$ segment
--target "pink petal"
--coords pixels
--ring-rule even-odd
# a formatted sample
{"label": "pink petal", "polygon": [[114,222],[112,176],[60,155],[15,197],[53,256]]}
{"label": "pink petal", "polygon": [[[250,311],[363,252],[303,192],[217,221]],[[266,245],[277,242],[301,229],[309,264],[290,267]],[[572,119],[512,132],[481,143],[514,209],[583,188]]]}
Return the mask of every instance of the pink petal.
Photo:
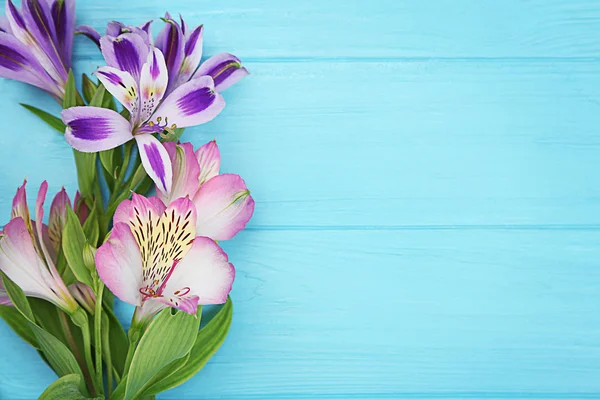
{"label": "pink petal", "polygon": [[200,147],[196,152],[196,156],[200,165],[200,176],[199,180],[201,185],[210,179],[219,174],[221,160],[220,155],[220,151],[215,140],[213,140]]}
{"label": "pink petal", "polygon": [[157,189],[164,193],[170,192],[172,184],[172,167],[169,155],[159,140],[150,134],[142,134],[134,136],[137,142],[142,164],[147,173],[156,185]]}
{"label": "pink petal", "polygon": [[112,149],[119,146],[132,139],[132,135],[130,123],[125,118],[115,111],[103,108],[87,106],[73,107],[62,111],[61,115],[64,123],[68,126],[65,132],[65,138],[70,145],[77,150],[84,152],[94,152]]}
{"label": "pink petal", "polygon": [[189,81],[171,92],[158,108],[151,119],[155,124],[159,124],[159,119],[167,121],[169,125],[181,128],[191,126],[199,125],[208,122],[217,116],[225,106],[225,102],[222,96],[214,91],[214,85],[211,77],[206,76]]}
{"label": "pink petal", "polygon": [[123,223],[116,223],[113,228],[109,240],[97,249],[95,260],[99,276],[106,285],[118,298],[127,303],[140,306],[142,297],[139,290],[142,286],[142,260],[138,245],[128,225]]}
{"label": "pink petal", "polygon": [[173,183],[171,193],[164,193],[159,190],[157,192],[158,197],[167,205],[178,198],[189,196],[192,199],[199,187],[199,183],[200,167],[197,160],[191,143],[176,144],[172,142],[168,142],[163,144],[168,154],[171,161],[173,172]]}
{"label": "pink petal", "polygon": [[129,224],[139,218],[139,223],[146,225],[150,223],[157,225],[159,219],[166,209],[165,205],[156,197],[151,197],[147,198],[136,193],[133,193],[132,200],[125,200],[120,203],[116,210],[113,220],[114,224],[121,223],[125,223]]}
{"label": "pink petal", "polygon": [[141,93],[140,104],[140,119],[143,123],[148,120],[162,99],[167,88],[168,80],[168,73],[163,54],[159,49],[155,48],[148,55],[148,59],[142,68],[140,82],[140,89]]}
{"label": "pink petal", "polygon": [[48,229],[49,239],[55,252],[58,252],[61,245],[62,232],[66,222],[66,215],[67,206],[71,208],[71,201],[63,186],[62,191],[58,192],[52,202],[50,211]]}
{"label": "pink petal", "polygon": [[197,235],[207,236],[215,240],[226,240],[230,239],[243,229],[252,216],[254,208],[254,202],[243,180],[240,176],[232,174],[222,174],[214,177],[202,185],[196,194],[193,200],[198,212],[197,223]]}
{"label": "pink petal", "polygon": [[191,314],[195,313],[198,304],[221,304],[225,302],[230,291],[235,277],[235,270],[232,264],[228,262],[227,254],[211,239],[206,237],[196,237],[191,249],[175,269],[165,288],[162,301],[169,305],[180,309]]}
{"label": "pink petal", "polygon": [[32,235],[33,233],[32,224],[29,209],[27,204],[26,189],[26,185],[28,181],[24,180],[23,185],[18,188],[12,204],[11,218],[21,217],[24,221]]}

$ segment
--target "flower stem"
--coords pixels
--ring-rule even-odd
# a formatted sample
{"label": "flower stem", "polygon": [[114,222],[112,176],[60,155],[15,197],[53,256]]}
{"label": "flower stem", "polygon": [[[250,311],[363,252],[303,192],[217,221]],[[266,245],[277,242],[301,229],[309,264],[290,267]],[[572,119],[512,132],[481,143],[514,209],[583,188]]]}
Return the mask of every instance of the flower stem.
{"label": "flower stem", "polygon": [[104,287],[104,283],[99,280],[98,289],[97,289],[94,319],[94,329],[96,372],[96,380],[98,387],[98,394],[102,396],[104,392],[103,383],[102,352],[102,303]]}
{"label": "flower stem", "polygon": [[[91,375],[94,374],[95,376],[95,371],[94,366],[91,349],[91,339],[89,323],[86,323],[80,327],[82,331],[84,346],[84,352],[86,364],[89,371]],[[95,382],[94,385],[95,390],[98,389],[98,382]]]}
{"label": "flower stem", "polygon": [[109,325],[110,323],[107,315],[103,313],[102,324],[102,343],[105,361],[107,368],[107,383],[108,389],[106,398],[107,397],[109,400],[112,395],[113,387],[113,370],[111,353],[109,337],[109,332],[110,330]]}
{"label": "flower stem", "polygon": [[93,383],[92,378],[88,369],[82,357],[71,330],[65,313],[59,312],[59,317],[63,331],[71,349],[82,370],[86,384],[91,391],[91,396],[96,396],[96,394]]}

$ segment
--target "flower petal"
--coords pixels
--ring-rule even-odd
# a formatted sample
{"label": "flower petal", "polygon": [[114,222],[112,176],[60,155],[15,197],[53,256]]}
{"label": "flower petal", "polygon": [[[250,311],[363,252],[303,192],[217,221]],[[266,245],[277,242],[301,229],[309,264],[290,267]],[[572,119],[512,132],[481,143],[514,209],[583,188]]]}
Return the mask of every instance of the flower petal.
{"label": "flower petal", "polygon": [[26,185],[28,181],[24,180],[23,185],[18,188],[16,194],[13,199],[11,214],[11,219],[20,217],[22,218],[32,236],[33,232],[31,217],[27,203],[26,190]]}
{"label": "flower petal", "polygon": [[225,102],[222,96],[214,91],[213,80],[208,76],[204,76],[186,83],[174,90],[161,104],[155,112],[151,119],[154,123],[158,124],[160,118],[175,126],[180,128],[198,125],[208,122],[217,116],[225,106]]}
{"label": "flower petal", "polygon": [[126,26],[122,23],[117,21],[111,21],[107,24],[106,31],[106,35],[114,37],[116,37],[120,35],[125,27]]}
{"label": "flower petal", "polygon": [[64,0],[62,1],[54,1],[51,8],[52,15],[54,22],[57,38],[57,42],[64,66],[71,66],[72,49],[75,31],[75,0]]}
{"label": "flower petal", "polygon": [[149,40],[149,44],[153,45],[153,39],[151,31],[151,25],[153,21],[151,20],[147,22],[140,27],[146,34],[147,35]]}
{"label": "flower petal", "polygon": [[83,152],[93,152],[111,149],[116,147],[132,139],[131,127],[129,122],[118,113],[112,110],[96,107],[86,106],[84,107],[73,107],[62,111],[61,115],[64,122],[67,126],[65,137],[68,143],[74,148]]}
{"label": "flower petal", "polygon": [[158,35],[156,41],[156,46],[161,50],[164,55],[169,75],[169,83],[167,92],[170,92],[175,89],[175,85],[177,82],[177,76],[184,58],[185,39],[181,28],[178,23],[169,17],[170,18],[165,18],[165,26]]}
{"label": "flower petal", "polygon": [[108,65],[130,73],[137,82],[139,81],[141,69],[147,58],[149,50],[149,46],[145,43],[143,38],[139,35],[134,33],[124,33],[117,37],[105,36],[100,39],[101,51]]}
{"label": "flower petal", "polygon": [[[47,2],[38,0],[22,0],[22,17],[26,24],[28,33],[34,38],[40,51],[38,57],[45,67],[51,68],[50,74],[58,81],[63,82],[67,80],[67,68],[62,59],[58,45],[58,39],[51,9]],[[47,58],[49,63],[42,62],[42,58]]]}
{"label": "flower petal", "polygon": [[46,72],[29,48],[9,33],[0,32],[0,76],[30,84],[47,91],[55,95],[60,96],[60,91],[54,84],[52,79]]}
{"label": "flower petal", "polygon": [[97,250],[95,258],[96,266],[99,276],[106,285],[120,300],[133,305],[140,306],[142,297],[139,290],[142,286],[142,259],[138,245],[128,225],[123,223],[116,223],[113,228],[109,239]]}
{"label": "flower petal", "polygon": [[144,122],[149,119],[162,99],[167,88],[168,80],[168,73],[163,54],[159,49],[155,48],[148,55],[147,61],[142,68],[140,80],[140,121]]}
{"label": "flower petal", "polygon": [[157,189],[157,196],[167,205],[176,199],[188,196],[192,199],[199,187],[199,183],[200,167],[194,153],[193,146],[191,143],[176,144],[172,142],[168,142],[163,144],[168,154],[171,161],[173,173],[173,181],[171,193],[164,193]]}
{"label": "flower petal", "polygon": [[121,223],[126,223],[133,227],[137,224],[143,225],[147,230],[149,225],[157,226],[160,216],[164,213],[166,206],[156,197],[151,197],[147,198],[136,193],[133,193],[132,200],[125,200],[120,203],[115,212],[114,219],[113,218],[114,224]]}
{"label": "flower petal", "polygon": [[228,53],[221,53],[211,57],[202,63],[194,75],[194,78],[196,78],[207,75],[211,76],[214,80],[215,90],[220,92],[228,88],[249,74],[246,68],[241,65],[241,61],[233,55]]}
{"label": "flower petal", "polygon": [[[49,270],[56,281],[57,284],[62,284],[61,277],[57,270],[53,261],[53,256],[50,255],[44,238],[45,236],[43,230],[44,225],[42,221],[44,217],[44,211],[43,207],[48,189],[48,184],[45,180],[41,183],[36,202],[36,222],[35,226],[38,244],[41,250]],[[68,292],[67,287],[62,287],[64,292]]]}
{"label": "flower petal", "polygon": [[74,200],[74,206],[73,210],[75,211],[78,217],[81,224],[83,225],[87,219],[88,216],[90,211],[89,208],[80,194],[77,190]]}
{"label": "flower petal", "polygon": [[7,17],[3,15],[1,16],[0,17],[0,32],[11,33],[12,33],[12,28],[11,30],[10,24]]}
{"label": "flower petal", "polygon": [[130,111],[132,121],[138,121],[139,105],[139,99],[138,84],[131,74],[113,67],[105,66],[97,69],[94,73],[107,90],[111,94],[128,110]]}
{"label": "flower petal", "polygon": [[63,187],[61,191],[57,193],[52,202],[50,210],[48,228],[49,239],[55,252],[58,252],[61,246],[62,240],[62,232],[66,222],[67,212],[67,206],[71,208],[71,201],[64,187]]}
{"label": "flower petal", "polygon": [[212,239],[200,236],[195,238],[191,249],[176,267],[164,290],[162,301],[169,305],[194,315],[198,304],[220,304],[225,303],[232,286],[235,276],[235,270],[232,264],[228,262],[228,258],[226,254]]}
{"label": "flower petal", "polygon": [[155,182],[157,189],[166,193],[170,192],[172,183],[172,168],[168,153],[162,145],[159,140],[150,134],[143,134],[134,136],[137,142],[142,164],[150,177]]}
{"label": "flower petal", "polygon": [[83,35],[87,37],[91,40],[99,47],[100,47],[100,40],[101,36],[93,27],[86,25],[81,25],[76,28],[76,29],[75,33]]}
{"label": "flower petal", "polygon": [[200,168],[199,184],[201,185],[210,179],[219,174],[221,160],[220,157],[220,152],[215,139],[205,144],[198,149],[195,154],[197,158]]}
{"label": "flower petal", "polygon": [[56,293],[61,291],[54,284],[54,280],[33,246],[32,238],[22,218],[19,217],[11,220],[4,228],[3,234],[0,238],[0,269],[13,281],[22,289],[27,296],[42,298],[52,302],[60,307],[67,307],[65,303]]}
{"label": "flower petal", "polygon": [[179,73],[178,86],[190,80],[195,71],[198,67],[202,56],[203,42],[203,26],[200,25],[190,33],[188,39],[187,37],[184,52],[184,58]]}
{"label": "flower petal", "polygon": [[215,240],[226,240],[230,239],[243,229],[252,216],[254,208],[254,202],[243,180],[240,176],[232,174],[223,174],[214,177],[202,185],[196,194],[193,200],[198,212],[197,223],[197,235],[207,236]]}

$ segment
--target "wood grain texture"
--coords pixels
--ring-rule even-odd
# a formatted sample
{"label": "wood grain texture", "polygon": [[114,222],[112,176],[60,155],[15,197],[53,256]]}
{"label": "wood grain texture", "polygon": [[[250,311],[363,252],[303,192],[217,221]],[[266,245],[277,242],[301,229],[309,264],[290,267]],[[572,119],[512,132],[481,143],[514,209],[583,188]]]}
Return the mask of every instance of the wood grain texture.
{"label": "wood grain texture", "polygon": [[[216,137],[221,147],[224,171],[242,174],[258,204],[248,230],[224,245],[238,272],[234,288],[234,323],[224,346],[200,374],[183,386],[158,397],[164,399],[554,399],[600,399],[600,187],[597,183],[600,155],[600,3],[595,0],[475,1],[285,1],[269,0],[199,3],[195,0],[143,1],[79,1],[80,21],[100,28],[111,18],[134,24],[160,17],[167,6],[172,13],[180,12],[192,23],[205,23],[206,56],[228,50],[241,57],[253,74],[224,94],[229,106],[214,122],[187,131],[184,139],[199,144]],[[0,208],[7,220],[14,191],[27,175],[32,189],[48,178],[51,193],[65,185],[72,194],[77,186],[71,152],[62,139],[16,105],[20,101],[58,112],[58,107],[29,87],[2,79],[0,105],[4,131],[0,138]],[[41,360],[4,325],[0,323],[0,399],[35,399],[54,378]],[[102,62],[94,48],[78,38],[75,68],[90,72]],[[120,303],[117,310],[126,324],[131,310]]]}

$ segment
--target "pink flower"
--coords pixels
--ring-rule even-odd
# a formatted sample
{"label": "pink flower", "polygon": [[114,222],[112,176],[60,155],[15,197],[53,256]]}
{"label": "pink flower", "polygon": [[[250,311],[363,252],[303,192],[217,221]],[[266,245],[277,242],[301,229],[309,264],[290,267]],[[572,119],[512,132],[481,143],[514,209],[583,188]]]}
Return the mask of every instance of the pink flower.
{"label": "pink flower", "polygon": [[192,143],[177,144],[170,142],[164,144],[172,164],[172,188],[170,192],[163,192],[157,186],[157,195],[166,205],[178,198],[188,196],[196,207],[197,217],[196,234],[218,240],[228,240],[235,236],[239,231],[243,230],[252,216],[254,209],[254,201],[244,181],[239,175],[231,174],[219,174],[220,164],[220,155],[219,148],[214,140],[200,147],[194,154]]}
{"label": "pink flower", "polygon": [[177,308],[191,314],[195,314],[199,304],[220,304],[226,301],[235,276],[235,271],[227,256],[214,240],[201,236],[196,236],[196,208],[188,198],[180,198],[167,207],[156,197],[146,198],[134,193],[132,200],[125,200],[118,206],[114,219],[114,226],[109,239],[97,251],[95,260],[99,275],[109,289],[124,302],[138,306],[135,317],[139,320],[151,317],[159,310],[168,306]]}
{"label": "pink flower", "polygon": [[29,211],[26,201],[25,183],[19,188],[13,201],[12,218],[0,236],[0,269],[16,284],[23,290],[26,296],[37,297],[50,301],[68,313],[74,312],[78,307],[76,301],[69,292],[55,266],[57,250],[60,246],[62,227],[64,220],[63,207],[71,203],[63,190],[54,199],[50,214],[50,225],[57,230],[51,234],[49,227],[42,223],[44,213],[43,206],[49,185],[45,181],[41,184],[36,203],[36,221],[31,220]]}

